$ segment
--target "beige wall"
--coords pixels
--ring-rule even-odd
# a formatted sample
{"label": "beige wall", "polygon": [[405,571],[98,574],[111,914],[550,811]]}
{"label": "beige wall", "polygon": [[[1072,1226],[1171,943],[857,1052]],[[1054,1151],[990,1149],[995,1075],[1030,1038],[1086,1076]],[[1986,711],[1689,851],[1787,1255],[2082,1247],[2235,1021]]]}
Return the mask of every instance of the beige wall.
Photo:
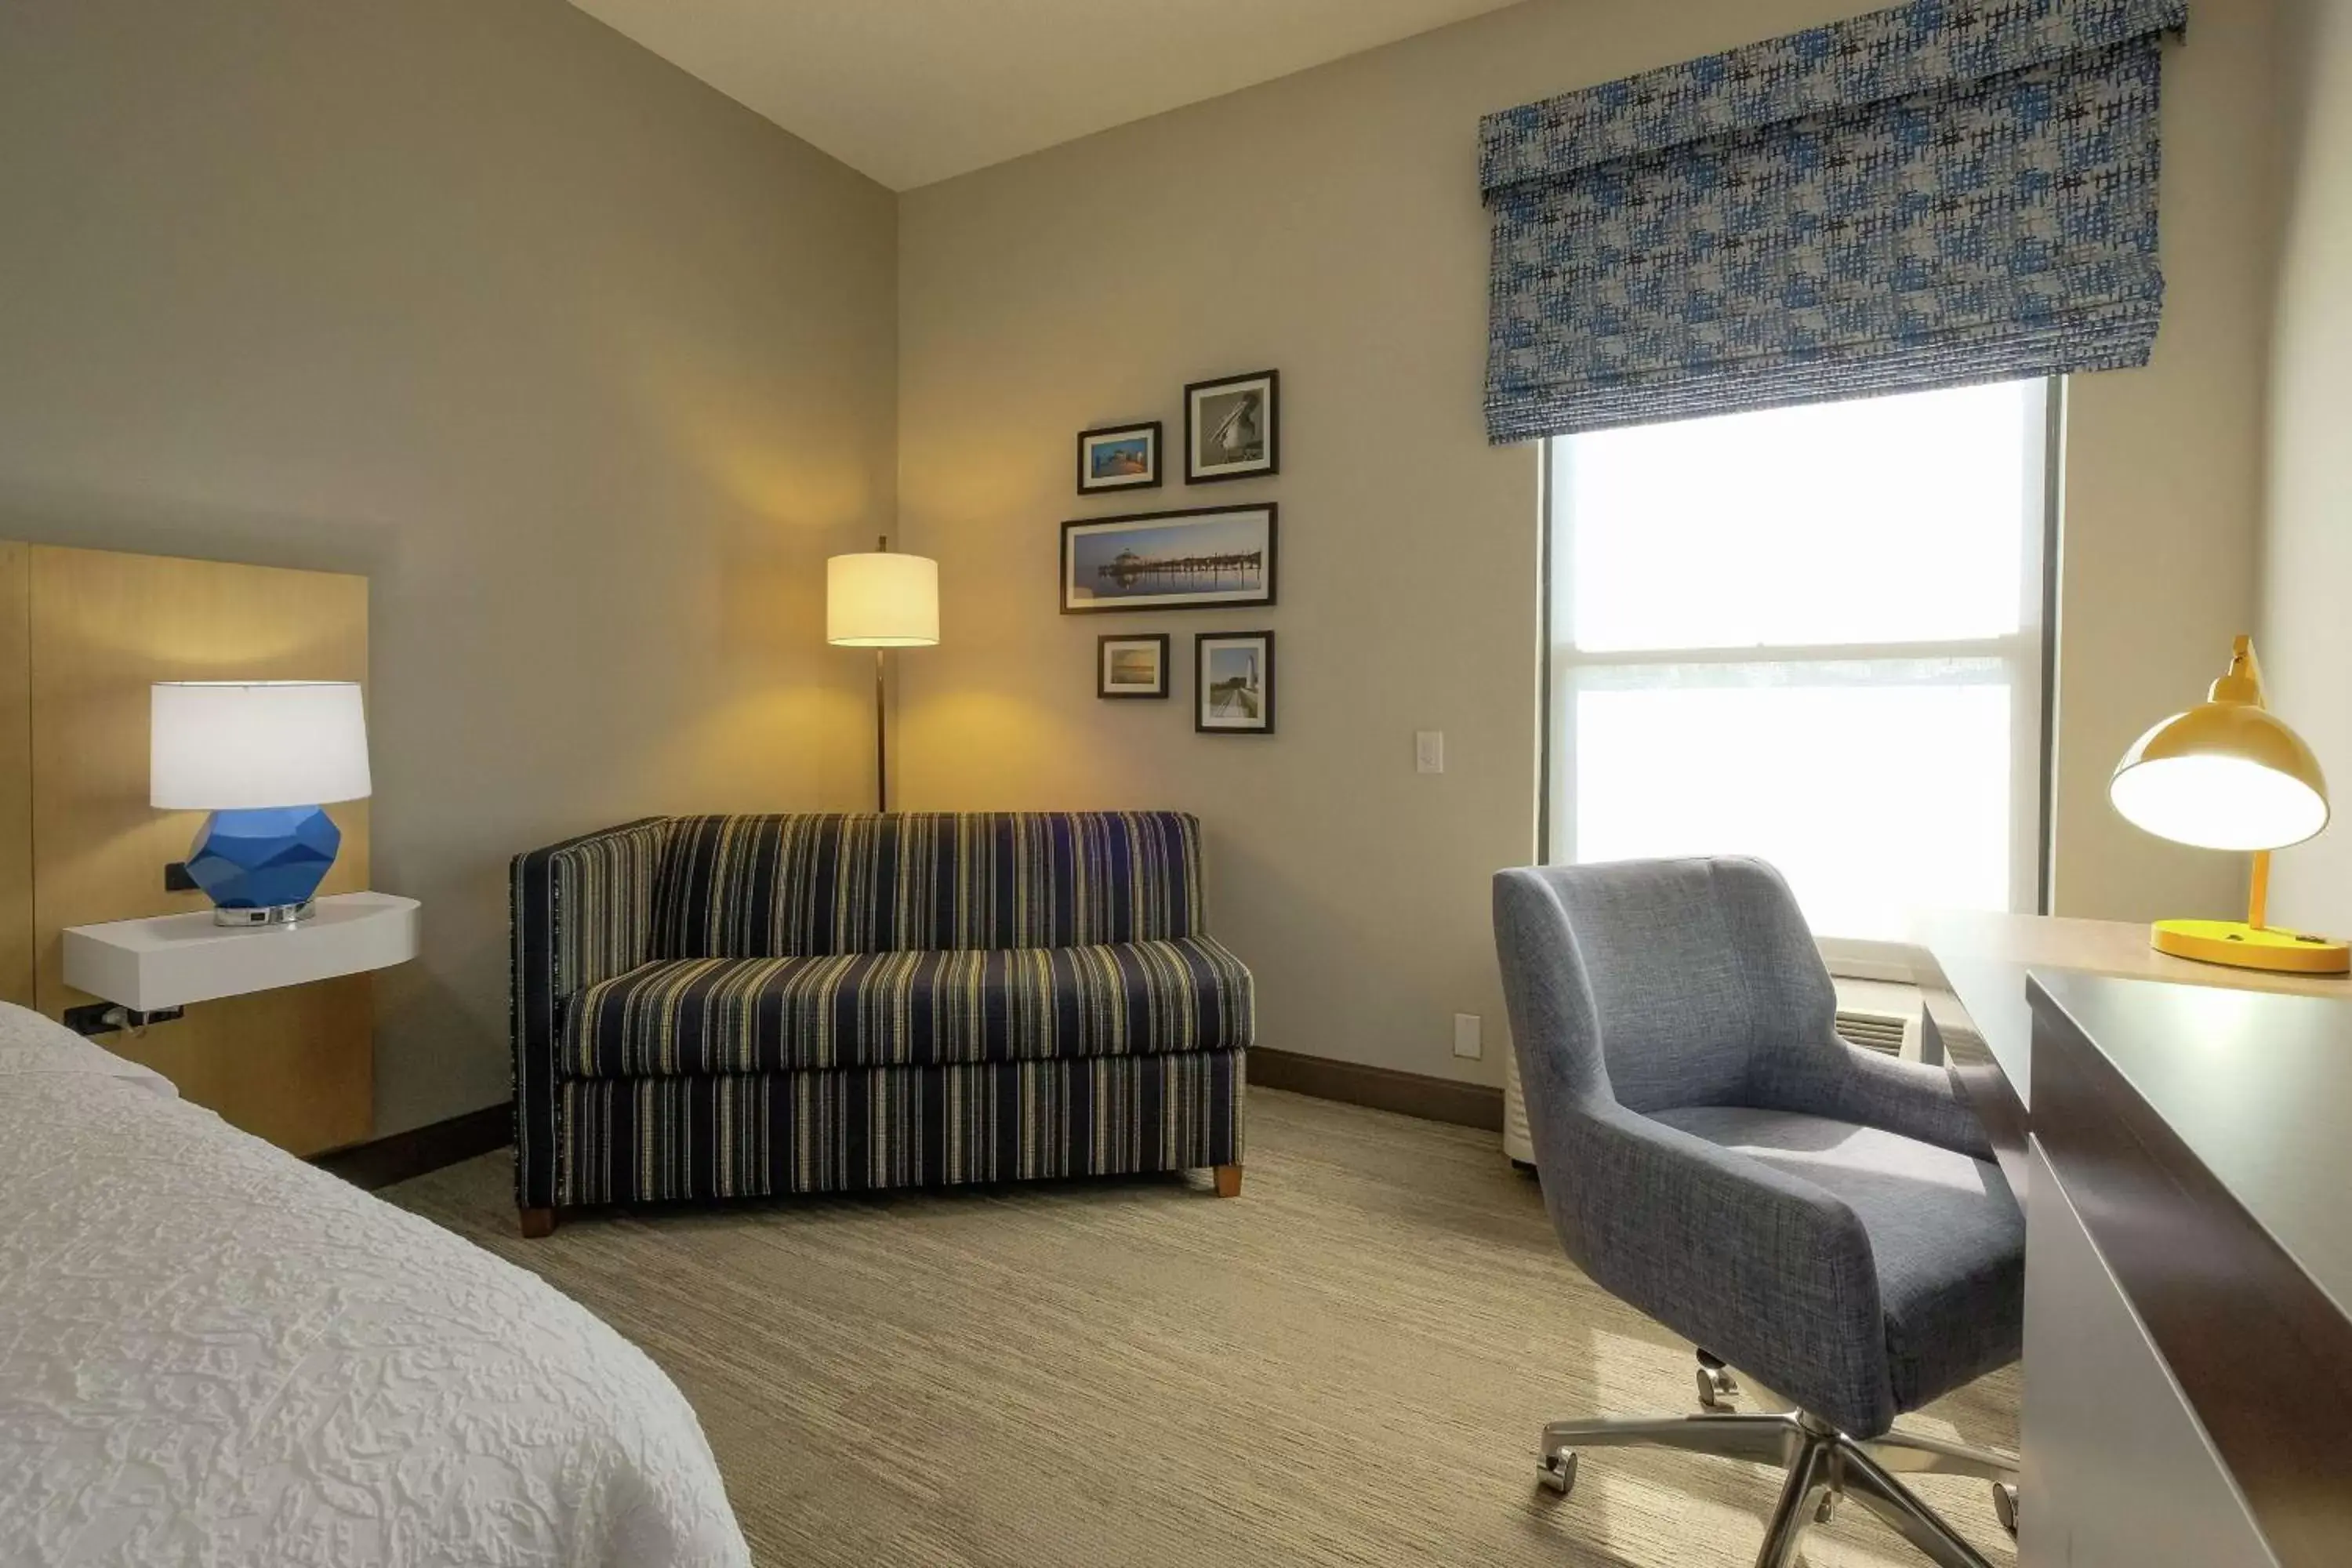
{"label": "beige wall", "polygon": [[2243,918],[2244,861],[2171,844],[2134,829],[2109,807],[2105,791],[2116,760],[2152,722],[2191,705],[2226,668],[2231,637],[2252,628],[2263,489],[2263,405],[2276,216],[2272,184],[2264,176],[2273,141],[2274,14],[2270,0],[2197,0],[2186,45],[2167,50],[2161,212],[2168,300],[2155,359],[2147,370],[2075,378],[2070,383],[2062,574],[2055,887],[2060,913],[2135,921],[2163,915]]}
{"label": "beige wall", "polygon": [[425,902],[425,956],[381,982],[378,1127],[383,1132],[499,1101],[507,1092],[506,860],[516,850],[648,811],[855,805],[867,784],[861,664],[822,646],[822,560],[893,517],[895,198],[557,0],[20,0],[0,13],[0,536],[363,573],[373,579],[375,879]]}
{"label": "beige wall", "polygon": [[2352,0],[2290,0],[2282,7],[2281,54],[2287,100],[2282,143],[2284,240],[2272,343],[2268,516],[2260,645],[2274,705],[2309,741],[2333,775],[2337,825],[2314,843],[2283,854],[2275,860],[2273,910],[2279,921],[2344,933],[2352,925]]}
{"label": "beige wall", "polygon": [[[1200,811],[1211,828],[1213,925],[1258,971],[1265,1045],[1420,1072],[1493,1080],[1500,1072],[1501,1011],[1486,912],[1491,870],[1531,857],[1537,757],[1537,448],[1488,448],[1480,427],[1486,229],[1475,188],[1475,123],[1482,112],[1869,7],[1827,0],[1716,0],[1669,7],[1624,0],[1543,0],[907,195],[900,211],[900,502],[909,543],[941,559],[946,643],[907,662],[906,804],[925,807],[1166,805]],[[2058,887],[2063,910],[2116,916],[2228,911],[2239,873],[2227,860],[2158,846],[2110,817],[2103,797],[2107,769],[2139,728],[2191,700],[2252,610],[2268,217],[2261,182],[2245,176],[2268,149],[2268,0],[2211,0],[2168,70],[2164,220],[2171,295],[2154,366],[2082,381],[2073,397],[2063,605]],[[1049,605],[1061,518],[1274,498],[1283,505],[1282,604],[1275,610],[1060,618]],[[1183,381],[1272,364],[1284,374],[1283,477],[1083,502],[1071,495],[1072,434],[1090,423],[1179,416]],[[1279,735],[1195,737],[1184,668],[1171,707],[1093,699],[1092,639],[1111,628],[1174,632],[1181,666],[1200,628],[1277,628]],[[1448,1049],[1454,1011],[1489,1020],[1485,1062],[1456,1062]],[[1448,772],[1414,773],[1412,731],[1445,731]]]}
{"label": "beige wall", "polygon": [[[518,848],[646,810],[857,805],[866,786],[863,663],[821,647],[821,557],[903,519],[944,566],[947,645],[905,657],[904,805],[925,806],[1175,805],[1209,819],[1217,925],[1260,970],[1266,1044],[1418,1071],[1492,1079],[1502,1045],[1485,912],[1488,872],[1532,854],[1536,720],[1536,450],[1487,448],[1479,426],[1486,232],[1475,189],[1475,121],[1482,111],[1864,8],[1853,0],[1544,0],[895,199],[557,1],[29,0],[0,13],[0,536],[368,573],[373,581],[377,880],[427,900],[427,956],[383,984],[379,1127],[386,1131],[497,1100],[505,1093],[505,859]],[[2252,612],[2269,264],[2270,0],[2207,0],[2169,69],[2165,231],[2172,293],[2154,368],[2081,381],[2072,397],[2061,697],[2060,900],[2077,913],[2227,912],[2237,868],[2137,837],[2104,806],[2105,769],[2137,728],[2188,700]],[[1283,605],[1272,611],[1063,619],[1047,607],[1061,518],[1268,498],[1285,507]],[[2342,219],[2307,157],[2281,312],[2282,433],[2270,472],[2280,500],[2266,624],[2284,702],[2344,664],[2313,591],[2331,516],[2323,383],[2344,356],[2296,346],[2343,323],[2315,284]],[[1086,503],[1068,493],[1073,432],[1110,418],[1176,418],[1183,380],[1272,363],[1286,376],[1284,478]],[[1193,736],[1184,705],[1098,704],[1090,694],[1093,637],[1117,627],[1192,632],[1265,625],[1280,631],[1281,733],[1270,739]],[[1448,1055],[1454,1010],[1490,1020],[1483,1065]],[[2282,864],[2283,900],[2328,887],[2318,850]],[[1411,733],[1446,731],[1448,773],[1412,773]]]}

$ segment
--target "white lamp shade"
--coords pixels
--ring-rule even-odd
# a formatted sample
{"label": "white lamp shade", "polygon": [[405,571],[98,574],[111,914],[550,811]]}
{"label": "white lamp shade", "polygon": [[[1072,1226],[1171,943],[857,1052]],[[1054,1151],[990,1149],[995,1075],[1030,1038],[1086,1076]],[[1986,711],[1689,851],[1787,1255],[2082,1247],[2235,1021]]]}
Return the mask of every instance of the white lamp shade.
{"label": "white lamp shade", "polygon": [[864,552],[829,557],[827,642],[836,645],[876,647],[929,646],[939,643],[938,563],[926,557],[895,552]]}
{"label": "white lamp shade", "polygon": [[266,682],[157,682],[151,688],[151,803],[158,808],[222,810],[311,805],[363,798],[372,793],[362,691],[354,682],[269,681]]}
{"label": "white lamp shade", "polygon": [[2142,763],[2116,774],[2111,784],[2111,803],[2123,816],[2146,831],[2172,841],[2210,849],[2249,852],[2283,848],[2313,837],[2327,825],[2330,808],[2325,796],[2300,779],[2243,758],[2215,755],[2185,755]]}

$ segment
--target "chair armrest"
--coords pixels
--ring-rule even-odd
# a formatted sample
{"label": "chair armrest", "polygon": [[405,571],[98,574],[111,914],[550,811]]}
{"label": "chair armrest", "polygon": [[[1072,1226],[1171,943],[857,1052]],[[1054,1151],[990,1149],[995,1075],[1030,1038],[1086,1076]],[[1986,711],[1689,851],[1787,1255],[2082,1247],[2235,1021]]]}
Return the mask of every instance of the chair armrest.
{"label": "chair armrest", "polygon": [[1544,1168],[1562,1173],[1546,1191],[1564,1234],[1582,1238],[1581,1261],[1598,1282],[1692,1342],[1749,1373],[1800,1405],[1875,1433],[1895,1415],[1883,1350],[1885,1329],[1874,1259],[1864,1226],[1845,1203],[1814,1184],[1611,1104],[1569,1118],[1558,1131],[1572,1146],[1548,1151]]}
{"label": "chair armrest", "polygon": [[655,891],[670,819],[648,818],[517,856],[511,866],[511,1026],[519,1203],[526,1208],[551,1207],[555,1202],[554,1091],[560,1003],[589,985],[646,963],[653,952]]}
{"label": "chair armrest", "polygon": [[1859,1047],[1840,1038],[1834,1042],[1841,1051],[1812,1091],[1783,1108],[1826,1115],[1893,1132],[1988,1162],[1995,1158],[1990,1141],[1948,1068],[1902,1061]]}

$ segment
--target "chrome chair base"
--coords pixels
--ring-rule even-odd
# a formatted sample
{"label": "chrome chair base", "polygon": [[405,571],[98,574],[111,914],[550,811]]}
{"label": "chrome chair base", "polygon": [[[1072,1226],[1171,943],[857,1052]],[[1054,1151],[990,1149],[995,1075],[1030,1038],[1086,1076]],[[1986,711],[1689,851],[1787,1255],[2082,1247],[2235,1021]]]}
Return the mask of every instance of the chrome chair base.
{"label": "chrome chair base", "polygon": [[2015,1462],[1988,1451],[1903,1432],[1858,1440],[1804,1413],[1710,1413],[1677,1417],[1557,1421],[1545,1426],[1539,1454],[1541,1481],[1564,1496],[1573,1491],[1580,1448],[1643,1446],[1745,1459],[1782,1467],[1787,1478],[1768,1525],[1757,1568],[1789,1568],[1806,1525],[1830,1520],[1839,1496],[1853,1498],[1941,1568],[1990,1568],[1987,1561],[1896,1478],[1901,1474],[1947,1474],[1979,1477],[2008,1489],[2002,1522],[2014,1518]]}

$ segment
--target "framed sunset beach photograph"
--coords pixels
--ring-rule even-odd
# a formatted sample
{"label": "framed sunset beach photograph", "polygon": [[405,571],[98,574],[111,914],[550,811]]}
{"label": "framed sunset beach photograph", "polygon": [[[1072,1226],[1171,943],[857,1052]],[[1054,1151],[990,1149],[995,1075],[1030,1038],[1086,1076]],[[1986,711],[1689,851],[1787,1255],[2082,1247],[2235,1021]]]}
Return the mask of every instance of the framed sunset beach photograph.
{"label": "framed sunset beach photograph", "polygon": [[1277,509],[1270,503],[1257,506],[1203,509],[1065,521],[1062,533],[1060,596],[1063,614],[1264,605],[1275,604]]}
{"label": "framed sunset beach photograph", "polygon": [[1081,495],[1106,491],[1158,488],[1161,482],[1160,456],[1162,427],[1158,420],[1143,423],[1081,431],[1077,437],[1077,492]]}
{"label": "framed sunset beach photograph", "polygon": [[1097,696],[1102,699],[1166,699],[1169,694],[1168,665],[1170,638],[1167,634],[1108,635],[1097,638]]}

